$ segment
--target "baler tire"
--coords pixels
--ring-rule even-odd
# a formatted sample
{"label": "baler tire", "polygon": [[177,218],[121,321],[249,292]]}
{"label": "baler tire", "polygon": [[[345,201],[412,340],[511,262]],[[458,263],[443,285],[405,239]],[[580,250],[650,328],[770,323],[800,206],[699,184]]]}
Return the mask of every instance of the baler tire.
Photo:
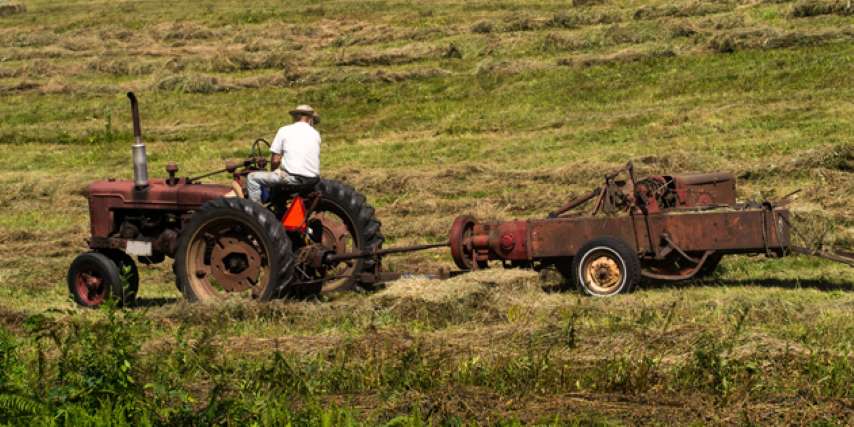
{"label": "baler tire", "polygon": [[[121,294],[122,286],[119,268],[111,259],[102,253],[94,252],[88,252],[78,255],[72,262],[67,273],[67,283],[69,291],[75,302],[82,307],[91,308],[97,307],[107,300],[111,294]],[[83,282],[88,277],[92,277],[101,282],[96,295],[87,294],[83,295],[84,289],[87,285]]]}
{"label": "baler tire", "polygon": [[[634,250],[622,240],[614,237],[607,236],[593,239],[582,246],[573,258],[572,265],[572,275],[578,290],[588,295],[598,297],[607,297],[622,293],[630,293],[640,281],[641,275],[640,261]],[[611,286],[600,286],[590,283],[586,283],[585,277],[589,276],[592,266],[587,262],[601,262],[602,268],[616,268],[619,273],[617,283]],[[593,257],[598,255],[598,259]],[[610,278],[607,274],[606,278]]]}
{"label": "baler tire", "polygon": [[573,257],[561,257],[555,261],[554,266],[556,270],[563,278],[563,282],[559,289],[562,291],[568,291],[576,288],[573,273]]}
{"label": "baler tire", "polygon": [[294,268],[294,259],[291,242],[284,229],[273,213],[264,207],[247,199],[231,198],[219,198],[207,202],[193,214],[188,225],[183,228],[179,238],[174,265],[177,286],[189,302],[211,301],[215,297],[198,294],[191,285],[187,266],[189,246],[196,233],[202,228],[215,220],[223,217],[235,220],[248,227],[266,250],[267,263],[270,277],[265,278],[267,282],[256,297],[260,301],[268,301],[286,295],[288,286],[292,283]]}
{"label": "baler tire", "polygon": [[715,272],[721,261],[724,255],[716,251],[716,253],[709,255],[704,264],[697,273],[694,277],[694,279],[699,279],[707,277],[711,275]]}
{"label": "baler tire", "polygon": [[[319,209],[323,208],[324,204],[332,204],[343,210],[352,223],[359,250],[364,251],[371,251],[381,248],[384,238],[380,231],[381,223],[376,217],[374,208],[368,203],[366,197],[351,186],[340,181],[328,179],[322,179],[317,186],[322,195]],[[357,276],[363,272],[378,272],[380,267],[378,260],[369,258],[355,260],[356,266],[351,279],[335,290],[343,290],[358,286],[366,290],[373,290],[372,284],[360,282]]]}

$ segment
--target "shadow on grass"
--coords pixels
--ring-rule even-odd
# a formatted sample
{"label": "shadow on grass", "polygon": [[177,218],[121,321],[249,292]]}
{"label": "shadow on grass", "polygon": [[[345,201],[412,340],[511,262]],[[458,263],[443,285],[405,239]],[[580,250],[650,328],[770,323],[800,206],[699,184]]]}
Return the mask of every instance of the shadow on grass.
{"label": "shadow on grass", "polygon": [[666,288],[677,289],[699,287],[772,287],[784,289],[815,289],[823,291],[833,291],[854,292],[854,282],[834,279],[779,279],[775,278],[753,279],[734,279],[713,278],[709,279],[700,279],[692,281],[676,282],[666,282],[662,281],[652,282],[642,282],[641,287],[645,289],[657,289]]}
{"label": "shadow on grass", "polygon": [[178,298],[174,297],[163,297],[147,298],[141,297],[137,298],[133,305],[134,308],[142,308],[159,307],[170,304],[178,303]]}

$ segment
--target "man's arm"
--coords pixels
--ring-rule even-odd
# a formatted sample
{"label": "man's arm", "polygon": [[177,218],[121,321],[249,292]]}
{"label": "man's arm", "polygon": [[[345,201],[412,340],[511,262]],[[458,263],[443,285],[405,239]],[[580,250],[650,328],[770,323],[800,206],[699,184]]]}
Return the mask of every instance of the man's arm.
{"label": "man's arm", "polygon": [[284,128],[280,128],[275,136],[270,148],[271,152],[270,164],[271,166],[271,171],[274,171],[280,167],[281,162],[284,149],[284,143],[285,135]]}
{"label": "man's arm", "polygon": [[271,167],[270,171],[274,171],[279,168],[282,158],[282,154],[273,153],[272,152],[270,161]]}

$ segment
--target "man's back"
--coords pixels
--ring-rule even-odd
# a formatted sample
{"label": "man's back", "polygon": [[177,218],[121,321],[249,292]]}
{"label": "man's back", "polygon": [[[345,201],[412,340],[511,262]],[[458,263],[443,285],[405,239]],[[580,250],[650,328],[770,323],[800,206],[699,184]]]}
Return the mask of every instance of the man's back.
{"label": "man's back", "polygon": [[297,122],[280,128],[275,137],[271,149],[272,153],[283,155],[281,167],[289,174],[306,177],[316,177],[320,175],[320,149],[321,137],[315,128],[304,122]]}

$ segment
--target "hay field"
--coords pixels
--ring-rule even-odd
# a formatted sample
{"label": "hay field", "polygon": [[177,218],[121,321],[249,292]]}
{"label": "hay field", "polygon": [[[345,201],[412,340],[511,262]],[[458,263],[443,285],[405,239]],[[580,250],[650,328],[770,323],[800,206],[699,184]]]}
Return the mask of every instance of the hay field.
{"label": "hay field", "polygon": [[[323,114],[323,175],[349,182],[365,193],[376,208],[389,246],[442,240],[454,216],[468,212],[482,218],[536,218],[599,182],[604,172],[633,160],[640,174],[724,170],[737,174],[740,199],[779,197],[801,187],[803,191],[791,207],[813,241],[851,249],[854,238],[854,11],[846,1],[726,0],[424,1],[237,2],[57,1],[0,2],[0,384],[0,423],[19,424],[250,424],[460,424],[464,423],[645,424],[793,424],[848,425],[854,422],[854,273],[850,268],[810,258],[727,258],[714,278],[688,285],[643,287],[633,294],[602,301],[550,290],[560,278],[517,271],[486,271],[443,282],[407,278],[373,294],[347,293],[317,300],[205,307],[185,304],[175,289],[169,264],[143,268],[140,307],[130,310],[78,310],[68,298],[63,279],[69,262],[85,248],[89,218],[83,191],[90,180],[130,176],[131,129],[125,91],[139,95],[152,177],[161,175],[167,160],[177,160],[184,175],[203,172],[245,155],[255,137],[271,138],[293,104],[310,103]],[[433,251],[387,259],[390,270],[424,272],[452,264],[446,252]]]}

